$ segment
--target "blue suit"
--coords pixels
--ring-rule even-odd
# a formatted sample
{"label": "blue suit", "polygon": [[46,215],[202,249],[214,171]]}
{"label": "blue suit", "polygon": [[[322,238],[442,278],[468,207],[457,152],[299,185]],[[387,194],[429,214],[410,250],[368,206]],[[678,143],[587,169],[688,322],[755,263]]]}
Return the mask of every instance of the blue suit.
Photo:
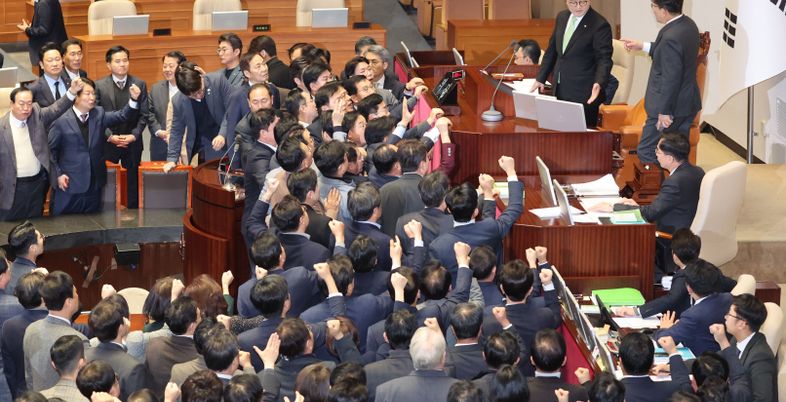
{"label": "blue suit", "polygon": [[25,376],[24,363],[23,340],[25,331],[30,324],[47,316],[48,312],[46,309],[33,309],[24,311],[20,314],[6,320],[2,325],[2,335],[0,339],[2,343],[2,355],[5,379],[14,398],[18,397],[27,390]]}
{"label": "blue suit", "polygon": [[[189,97],[180,92],[172,97],[173,117],[167,154],[167,161],[176,162],[179,158],[183,135],[186,134],[186,140],[187,158],[191,160],[197,134],[196,120]],[[205,94],[202,100],[206,105],[214,122],[219,126],[223,120],[228,104],[231,87],[227,80],[220,76],[212,73],[204,76]],[[208,160],[220,157],[223,151],[214,151],[208,143],[203,145],[206,159]]]}
{"label": "blue suit", "polygon": [[[100,209],[101,189],[106,183],[106,168],[104,155],[105,133],[108,126],[116,125],[134,118],[138,112],[127,104],[123,109],[106,113],[101,106],[96,106],[89,111],[87,120],[89,135],[87,145],[82,137],[79,120],[73,110],[67,111],[53,123],[49,133],[49,143],[52,156],[55,162],[55,177],[59,177],[64,174],[69,177],[69,185],[65,192],[55,187],[52,214],[96,212]],[[72,199],[88,194],[92,194],[84,205],[75,207],[71,204]]]}
{"label": "blue suit", "polygon": [[389,245],[391,237],[384,233],[381,229],[374,225],[369,223],[354,221],[346,222],[345,233],[345,244],[347,249],[357,237],[361,235],[367,236],[374,240],[377,248],[377,263],[374,270],[390,271],[392,263],[390,258]]}
{"label": "blue suit", "polygon": [[[361,353],[364,352],[368,328],[373,324],[387,317],[393,310],[393,301],[388,294],[377,295],[363,294],[363,295],[344,297],[346,306],[346,316],[352,320],[358,331],[360,341]],[[312,307],[299,316],[308,323],[316,323],[326,320],[334,315],[330,307],[330,301],[336,297],[326,299],[325,301]]]}
{"label": "blue suit", "polygon": [[[251,87],[247,82],[233,88],[228,98],[226,112],[223,120],[219,123],[220,127],[219,134],[225,137],[230,159],[233,153],[233,148],[236,133],[235,128],[240,120],[251,112],[248,102],[248,95]],[[278,89],[273,84],[267,84],[270,92],[273,109],[280,109],[280,98]],[[255,141],[257,138],[250,138],[249,141]]]}
{"label": "blue suit", "polygon": [[[241,333],[237,337],[240,350],[247,351],[253,351],[253,346],[257,346],[261,349],[264,349],[270,336],[276,331],[276,329],[283,319],[279,317],[274,317],[269,319],[266,319],[257,327]],[[255,371],[260,372],[264,367],[264,366],[256,353],[252,353],[252,362]]]}
{"label": "blue suit", "polygon": [[429,246],[429,253],[431,257],[437,259],[446,267],[453,277],[453,285],[455,286],[457,268],[458,268],[453,247],[455,243],[460,242],[467,243],[473,248],[483,245],[491,246],[498,257],[497,266],[503,266],[502,240],[519,217],[523,210],[523,194],[524,186],[520,181],[508,182],[510,196],[508,205],[497,219],[487,218],[467,225],[457,226],[433,240]]}
{"label": "blue suit", "polygon": [[680,343],[689,348],[697,357],[705,351],[718,352],[720,347],[715,341],[713,335],[708,331],[711,324],[726,322],[724,316],[729,310],[733,296],[729,293],[715,293],[708,296],[700,302],[685,310],[681,315],[679,321],[669,328],[657,331],[652,338],[657,340],[661,337],[670,336],[674,339],[675,343]]}
{"label": "blue suit", "polygon": [[[11,294],[6,293],[5,289],[0,289],[0,325],[11,318],[18,315],[22,314],[25,310],[19,303],[18,299]],[[9,400],[13,399],[11,396],[5,375],[0,376],[0,397],[4,400]],[[4,373],[5,368],[2,360],[0,360],[0,373]],[[11,368],[12,372],[16,368]]]}
{"label": "blue suit", "polygon": [[[286,270],[280,269],[281,268],[268,270],[268,275],[279,275],[283,276],[287,283],[290,294],[290,309],[288,313],[289,316],[298,316],[310,307],[318,303],[322,300],[322,294],[318,286],[318,275],[312,270],[308,270],[303,267],[293,267]],[[257,281],[256,278],[252,278],[241,285],[238,289],[238,296],[237,301],[239,314],[244,317],[251,318],[260,314],[251,301],[251,292]]]}

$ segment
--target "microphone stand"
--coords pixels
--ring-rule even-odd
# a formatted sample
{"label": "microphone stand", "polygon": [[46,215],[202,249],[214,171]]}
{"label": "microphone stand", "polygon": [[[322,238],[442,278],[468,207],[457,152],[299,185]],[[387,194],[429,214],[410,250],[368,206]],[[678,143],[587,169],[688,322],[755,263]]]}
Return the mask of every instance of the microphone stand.
{"label": "microphone stand", "polygon": [[497,55],[493,60],[483,67],[480,71],[486,72],[488,75],[487,68],[490,66],[500,58],[508,49],[512,48],[517,44],[517,40],[513,40],[509,45],[500,52]]}
{"label": "microphone stand", "polygon": [[500,78],[497,83],[495,90],[491,98],[490,106],[488,110],[484,111],[481,115],[481,120],[489,122],[497,122],[501,121],[504,117],[502,113],[496,110],[494,106],[495,97],[501,85],[508,70],[510,65],[514,59],[516,53],[513,53],[510,58]]}
{"label": "microphone stand", "polygon": [[[230,178],[230,173],[232,164],[237,153],[239,149],[239,143],[235,142],[233,149],[233,153],[228,165],[227,165],[225,174],[224,181],[222,188],[228,191],[235,191],[236,188],[234,184],[231,183]],[[229,152],[229,149],[226,151]]]}

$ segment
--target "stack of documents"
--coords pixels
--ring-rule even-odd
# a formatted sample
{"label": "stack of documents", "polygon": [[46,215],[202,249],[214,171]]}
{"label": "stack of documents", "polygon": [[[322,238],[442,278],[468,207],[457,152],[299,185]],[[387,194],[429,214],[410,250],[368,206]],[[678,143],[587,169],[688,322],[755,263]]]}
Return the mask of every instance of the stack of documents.
{"label": "stack of documents", "polygon": [[537,87],[533,92],[531,89],[536,79],[523,79],[519,81],[504,82],[504,84],[512,88],[516,91],[526,93],[537,93]]}
{"label": "stack of documents", "polygon": [[611,174],[607,174],[599,179],[585,183],[572,184],[573,191],[577,196],[590,197],[619,196],[619,188]]}
{"label": "stack of documents", "polygon": [[660,323],[660,319],[653,317],[648,318],[636,317],[612,317],[613,321],[621,328],[642,329],[655,329],[659,328]]}

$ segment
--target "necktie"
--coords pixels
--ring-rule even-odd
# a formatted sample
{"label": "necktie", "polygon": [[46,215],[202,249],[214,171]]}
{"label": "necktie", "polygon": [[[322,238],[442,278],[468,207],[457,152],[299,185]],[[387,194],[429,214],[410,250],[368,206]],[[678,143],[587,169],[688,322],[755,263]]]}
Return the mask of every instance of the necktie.
{"label": "necktie", "polygon": [[80,115],[80,120],[81,118],[82,123],[85,123],[88,117],[88,114],[85,113]]}
{"label": "necktie", "polygon": [[59,87],[60,82],[59,81],[55,81],[57,82],[54,82],[55,91],[54,96],[55,94],[55,100],[57,100],[61,98],[61,93]]}
{"label": "necktie", "polygon": [[571,15],[569,23],[566,31],[564,36],[563,45],[563,53],[566,48],[575,30],[576,26],[576,22],[577,20],[575,16]]}
{"label": "necktie", "polygon": [[125,80],[119,80],[121,81],[116,81],[116,85],[117,85],[119,89],[123,89],[125,85]]}
{"label": "necktie", "polygon": [[19,127],[21,128],[25,128],[27,125],[26,121],[21,121]]}

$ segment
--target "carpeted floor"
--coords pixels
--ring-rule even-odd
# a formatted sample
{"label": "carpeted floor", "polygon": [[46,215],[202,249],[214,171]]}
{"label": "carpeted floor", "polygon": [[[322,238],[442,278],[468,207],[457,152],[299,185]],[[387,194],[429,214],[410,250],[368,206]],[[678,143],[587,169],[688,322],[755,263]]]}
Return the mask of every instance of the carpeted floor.
{"label": "carpeted floor", "polygon": [[387,47],[391,53],[396,53],[402,51],[400,43],[403,40],[411,50],[430,50],[432,49],[420,34],[413,18],[405,12],[397,0],[365,0],[364,9],[364,16],[366,20],[380,25],[387,29]]}

